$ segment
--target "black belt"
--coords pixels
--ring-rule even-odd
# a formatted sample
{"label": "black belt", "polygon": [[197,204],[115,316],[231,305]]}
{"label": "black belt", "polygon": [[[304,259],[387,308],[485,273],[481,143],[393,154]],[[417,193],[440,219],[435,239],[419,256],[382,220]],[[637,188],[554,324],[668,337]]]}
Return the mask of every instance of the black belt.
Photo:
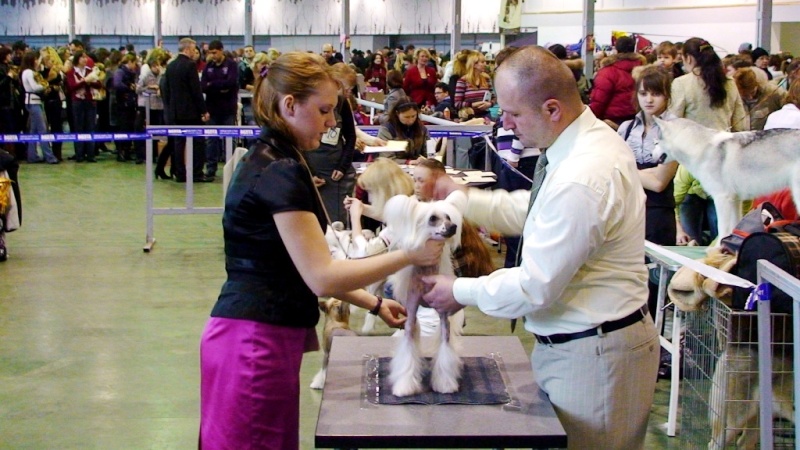
{"label": "black belt", "polygon": [[547,336],[542,336],[534,334],[538,343],[547,344],[559,344],[582,338],[595,336],[619,330],[629,326],[643,319],[648,313],[647,304],[642,307],[631,314],[623,318],[617,320],[605,322],[599,326],[585,331],[573,333],[556,334]]}

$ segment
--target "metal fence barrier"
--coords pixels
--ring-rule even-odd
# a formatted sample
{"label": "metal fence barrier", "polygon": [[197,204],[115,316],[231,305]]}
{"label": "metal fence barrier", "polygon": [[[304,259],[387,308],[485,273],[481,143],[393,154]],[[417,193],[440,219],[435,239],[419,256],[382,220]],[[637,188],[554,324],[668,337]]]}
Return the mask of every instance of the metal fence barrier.
{"label": "metal fence barrier", "polygon": [[771,307],[770,303],[771,295],[771,285],[778,288],[793,298],[792,330],[793,334],[793,386],[795,449],[800,450],[800,442],[797,438],[800,421],[800,411],[797,407],[798,398],[800,398],[800,372],[797,367],[800,362],[800,307],[800,280],[784,271],[768,261],[760,259],[757,264],[757,276],[758,284],[756,294],[758,302],[758,358],[760,413],[760,449],[774,449],[773,419],[775,403],[773,397],[773,349],[771,344],[772,338]]}

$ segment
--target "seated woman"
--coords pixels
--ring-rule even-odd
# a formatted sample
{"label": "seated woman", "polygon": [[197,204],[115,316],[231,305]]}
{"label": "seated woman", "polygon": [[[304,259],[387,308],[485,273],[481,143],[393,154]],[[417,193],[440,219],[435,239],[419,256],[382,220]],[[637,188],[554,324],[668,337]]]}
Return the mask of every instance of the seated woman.
{"label": "seated woman", "polygon": [[408,97],[401,97],[389,111],[388,120],[381,127],[378,133],[378,138],[388,141],[393,140],[407,141],[408,145],[405,151],[391,152],[381,152],[380,156],[392,159],[403,160],[408,164],[415,164],[417,158],[426,154],[426,143],[430,136],[427,129],[422,123],[419,117],[420,107]]}

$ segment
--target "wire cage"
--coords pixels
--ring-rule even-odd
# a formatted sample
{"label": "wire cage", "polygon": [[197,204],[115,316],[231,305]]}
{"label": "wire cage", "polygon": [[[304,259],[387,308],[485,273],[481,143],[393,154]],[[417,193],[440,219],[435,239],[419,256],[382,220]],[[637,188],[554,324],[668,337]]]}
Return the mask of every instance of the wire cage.
{"label": "wire cage", "polygon": [[[687,313],[683,362],[684,379],[681,385],[681,429],[679,435],[682,449],[754,449],[759,447],[759,422],[757,313],[733,310],[719,300],[711,299],[706,309],[697,313]],[[794,448],[793,401],[792,322],[790,315],[773,313],[771,317],[772,327],[774,415],[773,419],[775,448]]]}

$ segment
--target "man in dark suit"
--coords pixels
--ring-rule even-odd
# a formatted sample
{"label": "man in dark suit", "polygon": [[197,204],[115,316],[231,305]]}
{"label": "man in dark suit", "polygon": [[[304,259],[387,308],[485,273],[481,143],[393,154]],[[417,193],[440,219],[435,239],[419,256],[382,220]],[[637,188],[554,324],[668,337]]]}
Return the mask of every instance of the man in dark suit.
{"label": "man in dark suit", "polygon": [[[189,38],[182,38],[179,43],[179,54],[173,61],[168,64],[162,85],[162,96],[165,108],[165,122],[170,125],[202,125],[210,119],[205,103],[194,58],[196,46],[196,42]],[[204,182],[213,181],[203,176],[203,168],[205,161],[205,140],[199,137],[193,140],[193,162],[192,173],[194,182]],[[185,182],[186,176],[186,169],[184,160],[185,138],[175,138],[172,143],[173,153],[172,166],[177,182]]]}

